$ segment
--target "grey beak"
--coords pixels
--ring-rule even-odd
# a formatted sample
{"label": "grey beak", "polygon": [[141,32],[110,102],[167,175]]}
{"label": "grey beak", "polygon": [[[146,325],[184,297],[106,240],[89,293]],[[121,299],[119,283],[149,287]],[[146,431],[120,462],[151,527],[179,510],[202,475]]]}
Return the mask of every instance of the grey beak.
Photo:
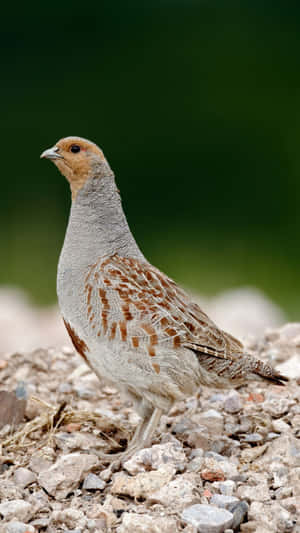
{"label": "grey beak", "polygon": [[63,158],[59,153],[58,155],[58,148],[55,146],[51,148],[46,150],[41,154],[40,158],[44,158],[52,160]]}

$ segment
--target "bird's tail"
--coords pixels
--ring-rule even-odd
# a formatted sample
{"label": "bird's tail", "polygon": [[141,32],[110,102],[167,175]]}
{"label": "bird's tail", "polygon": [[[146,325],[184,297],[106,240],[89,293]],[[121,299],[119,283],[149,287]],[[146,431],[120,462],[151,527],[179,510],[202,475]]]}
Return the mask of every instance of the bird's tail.
{"label": "bird's tail", "polygon": [[270,365],[258,359],[251,358],[252,366],[252,373],[259,376],[264,379],[277,384],[278,385],[285,385],[285,382],[289,382],[289,378],[288,378],[277,371]]}

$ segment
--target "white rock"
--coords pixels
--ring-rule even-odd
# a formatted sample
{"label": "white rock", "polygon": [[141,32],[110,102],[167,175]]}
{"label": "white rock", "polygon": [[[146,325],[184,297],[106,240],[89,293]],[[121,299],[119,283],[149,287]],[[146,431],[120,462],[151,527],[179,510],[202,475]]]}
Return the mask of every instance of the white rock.
{"label": "white rock", "polygon": [[272,421],[273,430],[278,433],[282,433],[290,431],[290,426],[285,422],[281,419],[276,419]]}
{"label": "white rock", "polygon": [[197,527],[197,531],[200,533],[223,533],[226,528],[230,528],[233,519],[233,515],[228,511],[224,509],[220,509],[214,506],[210,505],[201,504],[197,504],[192,506],[185,509],[181,514],[181,518],[185,521]]}
{"label": "white rock", "polygon": [[197,420],[196,419],[192,417],[193,420],[197,421],[197,423],[206,427],[209,431],[214,433],[214,435],[223,433],[222,432],[224,427],[224,419],[223,415],[214,409],[208,409],[210,410],[204,412],[197,416]]}
{"label": "white rock", "polygon": [[106,485],[104,481],[93,473],[90,473],[85,479],[82,488],[88,490],[102,490],[104,489]]}
{"label": "white rock", "polygon": [[30,470],[26,468],[20,467],[14,472],[14,480],[16,484],[23,488],[27,487],[27,486],[36,481],[36,475]]}
{"label": "white rock", "polygon": [[116,530],[117,533],[176,533],[179,531],[176,523],[176,519],[171,517],[155,517],[151,515],[130,513],[127,512],[123,514],[122,523]]}
{"label": "white rock", "polygon": [[272,473],[273,477],[272,486],[274,489],[282,487],[288,484],[288,477],[289,469],[280,462],[276,461],[278,462],[274,462],[269,465],[269,471]]}
{"label": "white rock", "polygon": [[6,533],[35,533],[35,530],[33,526],[28,524],[26,525],[25,523],[13,520],[5,525],[5,529]]}
{"label": "white rock", "polygon": [[178,475],[175,479],[171,481],[155,492],[149,496],[149,503],[158,503],[164,506],[169,509],[173,509],[178,511],[182,510],[186,507],[195,503],[199,502],[199,496],[196,491],[193,483],[183,475]]}
{"label": "white rock", "polygon": [[182,470],[186,462],[186,457],[181,443],[175,439],[170,442],[158,445],[154,445],[150,448],[143,449],[134,454],[129,460],[125,462],[123,466],[130,474],[134,475],[140,472],[144,472],[150,465],[155,470],[166,464],[173,466],[178,471]]}
{"label": "white rock", "polygon": [[233,493],[236,485],[234,481],[230,480],[226,480],[222,482],[214,482],[212,485],[212,486],[217,488],[221,493],[222,494],[228,496],[232,496]]}
{"label": "white rock", "polygon": [[78,509],[74,508],[69,508],[57,511],[53,511],[51,518],[52,523],[55,525],[63,524],[65,526],[69,528],[73,528],[80,529],[85,527],[87,520],[82,511]]}
{"label": "white rock", "polygon": [[259,502],[253,502],[250,507],[248,512],[248,516],[249,520],[256,520],[261,526],[265,527],[269,527],[269,531],[286,531],[285,527],[282,527],[285,522],[289,521],[290,517],[290,513],[285,509],[276,501],[270,501],[265,503]]}
{"label": "white rock", "polygon": [[222,508],[228,509],[231,505],[239,501],[239,499],[235,497],[231,496],[221,495],[217,494],[213,494],[213,495],[210,500],[210,504],[212,505],[216,505],[217,507]]}
{"label": "white rock", "polygon": [[128,495],[135,498],[142,497],[147,498],[157,491],[171,480],[175,473],[175,469],[170,465],[164,465],[159,471],[155,471],[143,473],[140,473],[133,477],[130,477],[122,472],[114,475],[111,490],[111,494],[121,494]]}
{"label": "white rock", "polygon": [[277,398],[272,398],[265,401],[262,404],[263,411],[269,414],[273,417],[278,417],[283,415],[288,412],[290,408],[295,402],[292,400],[287,398],[281,397]]}
{"label": "white rock", "polygon": [[87,472],[98,464],[98,459],[96,455],[90,454],[70,453],[72,454],[63,455],[59,457],[55,464],[51,466],[48,470],[43,471],[39,474],[38,479],[39,484],[51,495],[57,499],[64,499],[70,492],[76,488]]}
{"label": "white rock", "polygon": [[12,501],[5,502],[0,504],[0,514],[7,520],[13,519],[22,521],[23,520],[27,520],[31,518],[33,513],[33,508],[31,504],[22,500],[10,500]]}
{"label": "white rock", "polygon": [[[217,460],[213,457],[205,457],[202,469],[205,470],[215,471],[222,470],[226,478],[229,479],[239,474],[238,473],[238,472],[236,464],[230,461],[227,457],[222,457],[222,460]],[[214,454],[217,455],[219,454]]]}
{"label": "white rock", "polygon": [[270,495],[267,482],[265,479],[255,486],[243,485],[237,488],[237,495],[240,499],[244,499],[250,501],[257,501],[261,502],[266,501],[270,499]]}
{"label": "white rock", "polygon": [[273,462],[275,457],[280,458],[280,462],[289,467],[296,467],[300,466],[300,444],[299,440],[290,434],[282,434],[281,436],[274,440],[262,458],[263,461],[269,463]]}

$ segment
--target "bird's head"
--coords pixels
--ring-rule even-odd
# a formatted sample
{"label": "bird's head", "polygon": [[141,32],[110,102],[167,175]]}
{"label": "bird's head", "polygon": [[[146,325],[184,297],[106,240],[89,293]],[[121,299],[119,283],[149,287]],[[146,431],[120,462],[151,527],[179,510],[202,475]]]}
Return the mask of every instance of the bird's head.
{"label": "bird's head", "polygon": [[70,184],[72,193],[73,200],[75,200],[77,193],[83,186],[89,177],[103,173],[111,172],[110,168],[100,148],[95,143],[79,137],[67,137],[60,140],[51,148],[44,151],[40,157],[52,160],[62,174],[66,177]]}

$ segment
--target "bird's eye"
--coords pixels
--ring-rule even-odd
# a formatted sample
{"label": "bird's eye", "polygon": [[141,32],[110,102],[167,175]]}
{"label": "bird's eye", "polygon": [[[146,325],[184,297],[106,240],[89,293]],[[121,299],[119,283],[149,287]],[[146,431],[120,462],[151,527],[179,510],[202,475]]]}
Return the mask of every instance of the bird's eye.
{"label": "bird's eye", "polygon": [[80,152],[80,146],[75,144],[73,144],[72,146],[71,144],[70,150],[72,153],[76,153]]}

